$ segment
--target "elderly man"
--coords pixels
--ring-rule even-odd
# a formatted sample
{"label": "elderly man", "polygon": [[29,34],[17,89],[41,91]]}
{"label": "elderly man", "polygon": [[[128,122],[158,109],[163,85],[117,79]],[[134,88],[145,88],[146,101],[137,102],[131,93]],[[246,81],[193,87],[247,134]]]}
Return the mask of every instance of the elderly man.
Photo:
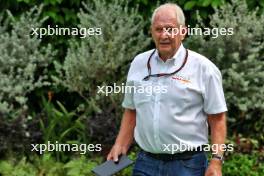
{"label": "elderly man", "polygon": [[[223,148],[219,147],[215,148],[213,156],[208,166],[206,155],[202,149],[204,145],[208,143],[208,123],[211,131],[211,141],[214,146],[221,146],[224,144],[226,135],[226,124],[225,113],[227,109],[223,91],[221,73],[213,63],[203,56],[193,51],[185,49],[182,43],[185,36],[184,34],[185,18],[181,8],[175,4],[167,3],[157,8],[153,14],[151,28],[152,37],[157,48],[137,55],[131,64],[127,79],[127,85],[136,87],[134,92],[126,92],[122,105],[125,109],[119,133],[113,147],[108,155],[107,159],[117,161],[119,155],[126,154],[134,138],[137,143],[142,150],[139,152],[132,175],[143,176],[218,176],[222,175],[221,168],[223,156]],[[140,87],[157,87],[164,91],[159,91],[155,88],[151,92],[147,91],[136,91]]]}

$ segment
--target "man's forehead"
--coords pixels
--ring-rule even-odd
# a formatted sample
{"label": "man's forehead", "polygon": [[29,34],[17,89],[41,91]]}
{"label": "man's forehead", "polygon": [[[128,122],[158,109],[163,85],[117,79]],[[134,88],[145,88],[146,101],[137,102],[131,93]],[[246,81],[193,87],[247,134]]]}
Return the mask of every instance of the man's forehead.
{"label": "man's forehead", "polygon": [[170,24],[168,23],[173,24],[177,24],[177,19],[175,11],[169,10],[167,12],[163,10],[161,10],[157,12],[154,18],[153,24],[155,25],[156,24]]}
{"label": "man's forehead", "polygon": [[170,18],[166,17],[168,18],[156,18],[153,22],[153,26],[177,26],[177,19],[175,18]]}

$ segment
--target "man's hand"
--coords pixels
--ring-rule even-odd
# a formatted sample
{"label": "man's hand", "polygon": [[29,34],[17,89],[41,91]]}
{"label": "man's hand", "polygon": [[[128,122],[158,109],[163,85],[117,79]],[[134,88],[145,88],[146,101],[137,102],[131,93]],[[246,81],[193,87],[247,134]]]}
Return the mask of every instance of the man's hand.
{"label": "man's hand", "polygon": [[136,123],[136,112],[135,110],[125,109],[125,110],[121,124],[120,130],[115,143],[107,157],[107,160],[114,160],[116,163],[118,160],[119,155],[124,154],[126,154],[130,146],[133,141],[134,134],[134,130]]}
{"label": "man's hand", "polygon": [[212,159],[210,162],[210,163],[206,171],[205,176],[222,176],[222,164],[220,160]]}
{"label": "man's hand", "polygon": [[126,155],[125,154],[127,153],[128,149],[128,147],[117,145],[119,144],[115,144],[112,148],[110,152],[107,157],[107,160],[112,160],[116,162],[118,161],[118,157],[122,154]]}

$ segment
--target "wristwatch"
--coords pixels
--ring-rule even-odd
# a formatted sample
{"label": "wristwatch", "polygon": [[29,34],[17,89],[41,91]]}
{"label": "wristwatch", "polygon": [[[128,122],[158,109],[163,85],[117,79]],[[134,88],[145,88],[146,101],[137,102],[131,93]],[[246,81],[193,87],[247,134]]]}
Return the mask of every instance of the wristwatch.
{"label": "wristwatch", "polygon": [[223,165],[224,162],[224,159],[223,155],[217,154],[212,154],[212,159],[216,159],[221,161]]}

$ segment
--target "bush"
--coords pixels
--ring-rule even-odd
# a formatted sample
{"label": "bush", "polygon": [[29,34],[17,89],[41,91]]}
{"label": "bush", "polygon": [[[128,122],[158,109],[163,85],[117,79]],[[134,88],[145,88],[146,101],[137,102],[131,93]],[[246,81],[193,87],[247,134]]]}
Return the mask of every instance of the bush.
{"label": "bush", "polygon": [[21,160],[17,161],[11,158],[7,160],[1,161],[0,162],[0,175],[3,176],[37,176],[35,175],[42,176],[81,176],[92,175],[91,170],[99,163],[101,163],[101,158],[97,158],[96,160],[90,160],[84,157],[84,156],[76,158],[72,158],[72,160],[66,163],[62,163],[54,160],[49,153],[39,157],[35,155],[31,157],[31,160],[26,160],[26,158],[22,158]]}
{"label": "bush", "polygon": [[250,155],[248,154],[237,153],[233,153],[227,158],[223,166],[223,175],[228,176],[238,176],[236,175],[243,176],[249,176],[247,175],[254,176],[260,176],[264,175],[264,170],[263,157],[262,160],[260,156],[258,153],[254,153]]}
{"label": "bush", "polygon": [[[43,112],[39,115],[40,125],[40,130],[43,135],[43,143],[47,144],[49,142],[55,144],[56,142],[62,144],[89,144],[88,138],[85,134],[86,129],[84,123],[84,119],[79,118],[74,111],[68,112],[64,106],[58,101],[57,104],[58,108],[50,102],[46,101],[43,97]],[[57,161],[67,161],[74,152],[69,152],[65,151],[63,152],[57,151],[53,151],[54,155]]]}
{"label": "bush", "polygon": [[42,143],[42,134],[40,130],[40,122],[38,117],[29,120],[23,115],[18,116],[14,119],[8,121],[6,116],[2,114],[0,114],[0,158],[2,158],[9,157],[14,155],[18,157],[22,154],[33,154],[29,151],[31,151],[31,146],[30,144]]}
{"label": "bush", "polygon": [[23,14],[16,20],[9,11],[7,21],[0,20],[0,74],[0,112],[15,116],[13,112],[21,113],[27,110],[27,94],[28,94],[37,88],[50,84],[47,80],[47,68],[53,57],[55,52],[51,50],[51,46],[41,46],[41,40],[36,37],[31,35],[31,28],[36,28],[41,26],[45,19],[39,19],[39,16],[41,9],[34,8]]}
{"label": "bush", "polygon": [[[90,36],[87,38],[71,40],[64,63],[55,62],[55,67],[57,71],[58,75],[53,77],[56,85],[61,85],[66,88],[70,92],[77,92],[79,96],[75,99],[81,99],[77,108],[79,115],[85,118],[93,118],[87,121],[89,130],[88,133],[92,138],[101,143],[112,144],[117,133],[122,110],[120,105],[122,98],[122,94],[112,94],[108,96],[101,94],[97,94],[98,86],[113,86],[114,83],[120,85],[125,81],[128,70],[129,64],[135,55],[143,50],[150,42],[150,38],[143,34],[144,22],[142,18],[138,13],[137,9],[128,7],[128,4],[121,0],[111,3],[107,3],[103,0],[93,2],[94,6],[90,6],[83,4],[84,7],[78,15],[80,21],[79,28],[89,28],[94,27],[101,28],[102,35],[96,36]],[[110,129],[112,135],[106,133],[102,133],[102,130]],[[102,123],[104,124],[102,128]]]}
{"label": "bush", "polygon": [[[91,36],[80,40],[71,40],[65,61],[62,64],[55,62],[56,69],[59,75],[53,77],[56,83],[64,86],[70,91],[78,92],[80,96],[86,100],[88,104],[90,112],[99,111],[107,106],[107,102],[115,96],[105,97],[107,96],[97,94],[97,86],[110,84],[111,85],[116,82],[124,81],[128,68],[128,64],[136,54],[144,49],[149,44],[150,39],[143,34],[143,28],[144,22],[136,9],[127,7],[129,6],[123,1],[118,1],[108,4],[103,0],[98,1],[94,1],[94,8],[83,3],[84,9],[77,15],[80,20],[80,27],[88,28],[93,27],[101,28],[102,34],[98,36]],[[103,103],[103,107],[101,107],[99,102]],[[120,100],[120,96],[118,96],[117,100]],[[111,102],[115,103],[116,101]]]}
{"label": "bush", "polygon": [[243,133],[249,136],[257,136],[257,139],[264,141],[263,131],[264,119],[263,113],[264,113],[264,61],[263,63],[264,55],[264,32],[263,28],[264,18],[264,14],[258,16],[257,11],[253,12],[249,12],[248,8],[245,2],[235,0],[230,4],[226,4],[222,6],[210,17],[211,21],[210,23],[211,27],[219,28],[222,27],[234,29],[234,33],[231,37],[227,35],[216,38],[208,38],[208,36],[191,36],[187,41],[187,45],[194,50],[210,58],[221,70],[223,77],[223,82],[226,99],[229,108],[228,119],[230,122],[230,131],[236,131],[239,133]]}
{"label": "bush", "polygon": [[35,176],[37,172],[36,173],[36,169],[31,165],[33,164],[27,163],[25,158],[22,159],[22,160],[15,164],[15,162],[11,160],[9,161],[0,161],[0,165],[1,171],[0,169],[0,174],[4,176],[18,176],[16,175],[23,176]]}

